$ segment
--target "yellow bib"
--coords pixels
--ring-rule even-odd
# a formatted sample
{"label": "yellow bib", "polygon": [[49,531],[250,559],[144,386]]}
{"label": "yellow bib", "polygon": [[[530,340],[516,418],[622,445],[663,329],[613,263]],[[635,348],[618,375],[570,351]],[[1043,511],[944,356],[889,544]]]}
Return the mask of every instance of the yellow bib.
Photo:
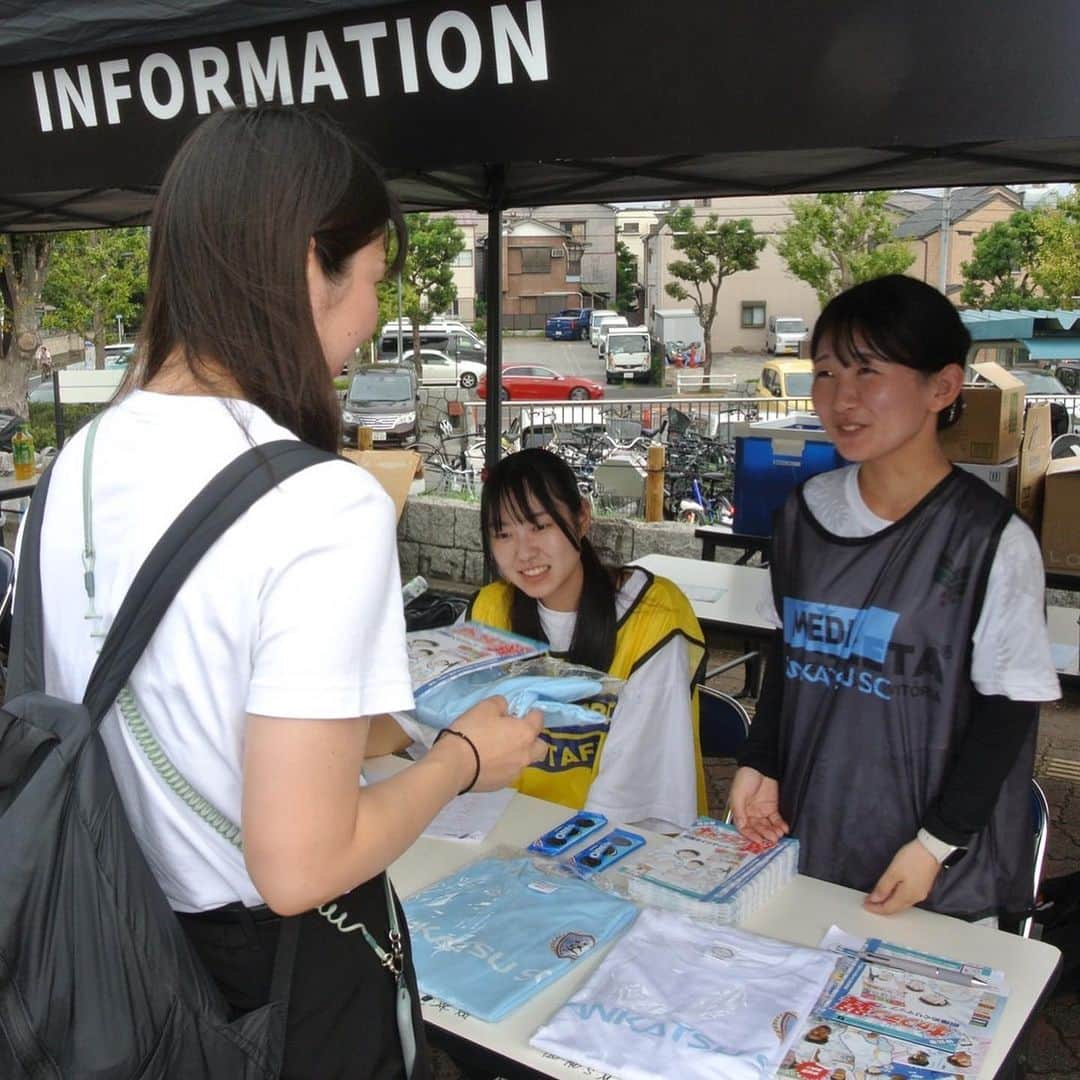
{"label": "yellow bib", "polygon": [[[685,595],[669,580],[649,574],[650,578],[618,625],[615,653],[608,674],[625,680],[658,649],[677,633],[685,638],[689,653],[686,692],[691,694],[691,712],[695,753],[698,813],[708,812],[699,735],[699,706],[697,685],[704,673],[706,651],[701,628]],[[578,809],[585,807],[588,793],[597,770],[611,720],[598,712],[596,725],[562,730],[544,730],[540,736],[549,747],[547,759],[523,771],[516,788],[523,793]],[[502,581],[485,586],[473,599],[468,617],[499,629],[510,629],[510,610],[514,587]]]}

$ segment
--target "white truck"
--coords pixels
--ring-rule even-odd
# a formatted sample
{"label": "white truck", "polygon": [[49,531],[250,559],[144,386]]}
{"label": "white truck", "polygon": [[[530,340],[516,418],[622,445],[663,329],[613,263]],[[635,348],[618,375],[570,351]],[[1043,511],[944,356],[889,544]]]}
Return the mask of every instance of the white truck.
{"label": "white truck", "polygon": [[606,383],[622,382],[628,375],[632,380],[648,381],[651,369],[651,337],[647,329],[641,326],[631,327],[611,326],[606,333],[605,358]]}

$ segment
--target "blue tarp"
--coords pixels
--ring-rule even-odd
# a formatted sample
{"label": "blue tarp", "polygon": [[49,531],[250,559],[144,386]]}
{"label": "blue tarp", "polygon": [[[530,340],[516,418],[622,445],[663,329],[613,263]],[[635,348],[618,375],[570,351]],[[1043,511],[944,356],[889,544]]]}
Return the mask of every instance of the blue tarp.
{"label": "blue tarp", "polygon": [[959,312],[974,341],[1002,341],[1015,340],[1022,341],[1039,337],[1042,332],[1058,333],[1076,328],[1080,336],[1080,311],[1059,309],[1042,311],[1024,310],[978,311],[964,311]]}
{"label": "blue tarp", "polygon": [[1028,349],[1031,359],[1037,361],[1080,360],[1080,336],[1069,338],[1031,338],[1021,339],[1021,344]]}

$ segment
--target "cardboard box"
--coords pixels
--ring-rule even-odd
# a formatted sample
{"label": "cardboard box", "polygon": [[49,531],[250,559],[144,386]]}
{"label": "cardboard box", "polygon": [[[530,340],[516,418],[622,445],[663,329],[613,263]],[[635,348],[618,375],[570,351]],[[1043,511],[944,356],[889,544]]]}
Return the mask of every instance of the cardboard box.
{"label": "cardboard box", "polygon": [[986,381],[965,385],[963,392],[965,410],[959,422],[941,433],[941,442],[947,456],[954,462],[997,464],[1008,461],[1017,455],[1020,446],[1024,395],[1024,384],[995,362],[971,364],[972,369]]}
{"label": "cardboard box", "polygon": [[1011,461],[994,465],[988,465],[966,462],[955,462],[958,467],[967,471],[983,480],[991,487],[1010,502],[1015,502],[1017,491],[1017,479],[1019,464],[1019,459],[1015,458]]}
{"label": "cardboard box", "polygon": [[411,450],[394,450],[364,451],[344,449],[342,455],[369,471],[393,499],[399,520],[415,476],[422,475],[422,462],[419,454]]}
{"label": "cardboard box", "polygon": [[1042,547],[1045,566],[1048,570],[1069,571],[1080,571],[1080,457],[1071,457],[1051,460],[1045,475],[1042,527]]}
{"label": "cardboard box", "polygon": [[1021,516],[1025,518],[1038,534],[1040,529],[1045,477],[1051,458],[1052,429],[1050,404],[1046,402],[1029,403],[1025,413],[1023,437],[1019,456],[1015,498],[1015,504]]}

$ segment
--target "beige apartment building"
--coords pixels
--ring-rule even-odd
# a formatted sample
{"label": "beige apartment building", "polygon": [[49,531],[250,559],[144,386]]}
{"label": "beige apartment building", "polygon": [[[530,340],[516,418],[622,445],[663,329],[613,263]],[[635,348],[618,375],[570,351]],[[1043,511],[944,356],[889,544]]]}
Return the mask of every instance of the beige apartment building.
{"label": "beige apartment building", "polygon": [[[720,221],[749,219],[757,235],[766,237],[768,242],[759,255],[757,270],[739,272],[724,279],[718,294],[716,315],[712,329],[712,350],[714,355],[726,352],[764,352],[768,316],[799,316],[811,325],[821,310],[815,292],[810,286],[790,275],[775,246],[779,233],[791,219],[787,196],[749,196],[744,197],[685,200],[674,205],[692,205],[699,224],[715,213]],[[666,293],[666,285],[673,279],[667,269],[669,263],[681,257],[675,246],[671,230],[661,219],[644,240],[645,323],[651,327],[655,310],[692,307],[690,301],[676,301]]]}
{"label": "beige apartment building", "polygon": [[451,215],[464,236],[464,247],[453,262],[453,279],[457,292],[457,297],[449,313],[466,323],[470,323],[476,318],[476,273],[475,269],[476,249],[476,224],[471,216],[460,215]]}
{"label": "beige apartment building", "polygon": [[645,246],[646,238],[658,225],[666,209],[625,208],[616,210],[615,217],[616,242],[622,242],[627,246],[635,260],[637,271],[635,280],[644,290]]}
{"label": "beige apartment building", "polygon": [[[1011,188],[997,185],[951,189],[946,195],[928,195],[916,192],[898,192],[890,199],[889,206],[898,216],[896,236],[907,241],[915,259],[907,273],[940,289],[942,285],[942,266],[943,248],[948,250],[944,292],[958,306],[963,283],[962,264],[972,259],[975,238],[983,231],[1023,208],[1023,197]],[[948,229],[942,227],[947,216]]]}

